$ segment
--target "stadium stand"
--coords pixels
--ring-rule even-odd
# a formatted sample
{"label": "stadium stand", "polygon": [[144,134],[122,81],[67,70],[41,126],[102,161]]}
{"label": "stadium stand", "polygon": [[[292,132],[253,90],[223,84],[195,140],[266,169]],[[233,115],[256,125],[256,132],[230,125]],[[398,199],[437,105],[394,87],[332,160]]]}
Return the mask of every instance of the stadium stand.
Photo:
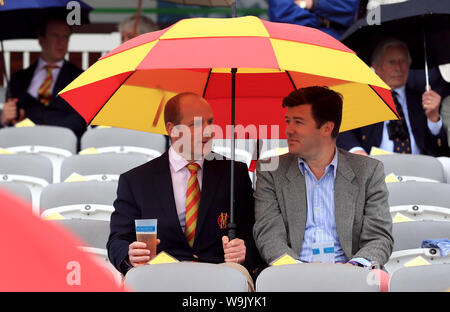
{"label": "stadium stand", "polygon": [[140,292],[247,292],[248,288],[247,281],[244,275],[238,270],[228,266],[206,263],[184,262],[173,263],[155,264],[131,269],[125,276],[125,284],[135,291]]}

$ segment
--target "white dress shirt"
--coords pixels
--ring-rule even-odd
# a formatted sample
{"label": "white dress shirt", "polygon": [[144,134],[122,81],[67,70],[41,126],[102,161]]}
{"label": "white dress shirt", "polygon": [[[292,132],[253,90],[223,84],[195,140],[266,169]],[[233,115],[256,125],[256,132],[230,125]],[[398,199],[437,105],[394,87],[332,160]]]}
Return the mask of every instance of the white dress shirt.
{"label": "white dress shirt", "polygon": [[[37,99],[38,99],[38,91],[40,87],[44,81],[47,75],[47,71],[45,67],[48,63],[44,61],[40,56],[30,84],[27,90],[30,95]],[[56,67],[52,69],[52,78],[53,78],[51,87],[50,94],[53,94],[53,90],[58,76],[64,62],[64,59],[54,64]]]}
{"label": "white dress shirt", "polygon": [[[168,153],[169,155],[169,160],[173,191],[178,216],[183,232],[185,231],[186,217],[186,197],[187,187],[188,181],[190,177],[190,173],[186,165],[190,163],[180,155],[174,150],[173,146],[171,146]],[[200,191],[202,188],[202,183],[203,165],[204,161],[203,159],[199,161],[195,161],[200,167],[197,172],[197,178],[199,183]]]}

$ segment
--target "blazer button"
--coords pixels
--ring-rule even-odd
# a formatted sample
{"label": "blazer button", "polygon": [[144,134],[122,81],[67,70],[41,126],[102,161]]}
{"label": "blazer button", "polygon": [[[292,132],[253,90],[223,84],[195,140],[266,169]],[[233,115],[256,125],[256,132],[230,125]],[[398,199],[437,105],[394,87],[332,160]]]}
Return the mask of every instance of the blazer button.
{"label": "blazer button", "polygon": [[440,148],[442,146],[442,142],[440,138],[438,138],[437,140],[437,144]]}
{"label": "blazer button", "polygon": [[362,140],[366,140],[366,136],[364,135],[362,135]]}
{"label": "blazer button", "polygon": [[198,262],[198,256],[195,254],[193,254],[194,261],[193,259],[194,262]]}

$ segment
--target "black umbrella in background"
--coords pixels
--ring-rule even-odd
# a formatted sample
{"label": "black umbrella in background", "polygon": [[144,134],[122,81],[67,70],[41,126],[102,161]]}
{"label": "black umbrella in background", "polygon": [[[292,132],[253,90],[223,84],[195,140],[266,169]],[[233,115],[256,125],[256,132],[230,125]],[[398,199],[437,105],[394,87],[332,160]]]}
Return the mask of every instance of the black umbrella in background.
{"label": "black umbrella in background", "polygon": [[412,60],[411,68],[425,68],[427,90],[429,85],[428,72],[428,67],[434,67],[443,64],[450,63],[450,1],[438,0],[410,0],[405,2],[381,5],[373,11],[368,11],[367,17],[360,19],[345,32],[341,39],[343,43],[358,53],[359,57],[369,64],[372,53],[378,43],[388,37],[393,37],[405,42],[409,48]]}

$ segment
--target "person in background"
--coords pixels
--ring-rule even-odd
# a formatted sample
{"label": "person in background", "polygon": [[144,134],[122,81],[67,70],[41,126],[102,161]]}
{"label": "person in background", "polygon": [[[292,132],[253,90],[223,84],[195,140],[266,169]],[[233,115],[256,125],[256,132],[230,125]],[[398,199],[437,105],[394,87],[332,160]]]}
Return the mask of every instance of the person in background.
{"label": "person in background", "polygon": [[65,101],[56,94],[82,73],[81,69],[64,59],[68,49],[69,40],[72,30],[65,20],[49,19],[38,30],[38,39],[42,50],[39,59],[29,67],[13,74],[10,81],[8,93],[9,97],[5,102],[0,121],[3,127],[14,125],[25,118],[28,118],[36,124],[41,125],[49,125],[65,127],[70,129],[80,138],[87,126],[83,118]]}
{"label": "person in background", "polygon": [[[255,214],[254,237],[258,249],[264,261],[268,264],[286,254],[300,262],[331,262],[363,267],[376,267],[386,264],[393,250],[392,221],[389,210],[387,190],[383,165],[380,161],[371,158],[353,154],[336,147],[336,141],[342,118],[342,95],[326,87],[314,86],[296,90],[283,99],[283,106],[286,110],[285,116],[289,153],[279,157],[278,168],[265,167],[264,160],[258,163],[255,196]],[[320,245],[327,247],[328,261],[321,261],[314,256]]]}
{"label": "person in background", "polygon": [[440,114],[441,96],[431,89],[421,93],[406,87],[411,61],[407,45],[398,39],[389,38],[379,44],[373,52],[371,63],[377,75],[390,87],[400,120],[386,121],[344,132],[338,136],[337,145],[351,152],[366,155],[370,152],[372,147],[377,147],[390,152],[409,154],[421,154],[433,156],[446,156],[450,155],[447,141],[447,137]]}
{"label": "person in background", "polygon": [[126,18],[118,25],[118,29],[121,35],[122,43],[126,41],[142,34],[155,31],[159,29],[158,25],[150,19],[145,16],[141,15],[138,18],[138,22],[136,28],[135,27],[136,15],[133,15]]}
{"label": "person in background", "polygon": [[272,0],[268,0],[268,14],[271,21],[294,24],[316,28],[338,39],[342,36],[347,29],[356,21],[359,4],[359,0]]}

